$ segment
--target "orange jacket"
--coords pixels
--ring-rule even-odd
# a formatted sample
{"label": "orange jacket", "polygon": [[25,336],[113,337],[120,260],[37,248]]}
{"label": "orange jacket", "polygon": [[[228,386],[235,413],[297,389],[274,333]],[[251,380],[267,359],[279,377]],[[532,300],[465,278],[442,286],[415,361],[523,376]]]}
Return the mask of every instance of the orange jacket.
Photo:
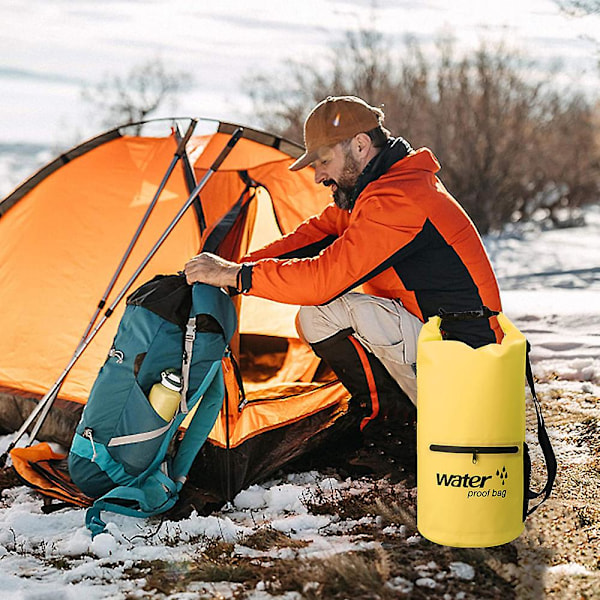
{"label": "orange jacket", "polygon": [[[335,204],[328,205],[322,213],[305,221],[293,232],[244,258],[252,264],[250,294],[285,303],[308,305],[324,304],[361,284],[365,293],[399,299],[407,309],[422,320],[437,314],[441,308],[450,311],[475,310],[483,305],[498,311],[501,307],[497,282],[480,237],[468,216],[435,175],[441,167],[430,150],[423,147],[395,163],[383,174],[367,185],[359,195],[351,212],[339,209]],[[502,334],[493,318],[492,324],[498,340]]]}

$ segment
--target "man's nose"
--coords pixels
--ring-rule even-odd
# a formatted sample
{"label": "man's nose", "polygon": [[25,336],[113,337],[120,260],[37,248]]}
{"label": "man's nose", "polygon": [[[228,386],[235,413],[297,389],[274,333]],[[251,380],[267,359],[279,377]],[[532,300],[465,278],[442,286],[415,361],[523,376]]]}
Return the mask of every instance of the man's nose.
{"label": "man's nose", "polygon": [[315,167],[315,176],[314,174],[315,183],[320,184],[327,179],[326,175],[323,169],[319,167]]}

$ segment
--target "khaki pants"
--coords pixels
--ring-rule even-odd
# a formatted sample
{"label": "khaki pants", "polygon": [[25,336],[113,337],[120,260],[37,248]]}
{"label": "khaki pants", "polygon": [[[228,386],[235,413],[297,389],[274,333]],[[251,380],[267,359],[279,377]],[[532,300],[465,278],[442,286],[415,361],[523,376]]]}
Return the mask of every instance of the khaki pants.
{"label": "khaki pants", "polygon": [[350,292],[325,305],[301,307],[296,322],[299,335],[309,345],[328,339],[343,330],[352,328],[354,337],[370,352],[375,355],[415,405],[417,400],[416,385],[416,359],[417,339],[423,323],[405,309],[399,301],[355,292]]}

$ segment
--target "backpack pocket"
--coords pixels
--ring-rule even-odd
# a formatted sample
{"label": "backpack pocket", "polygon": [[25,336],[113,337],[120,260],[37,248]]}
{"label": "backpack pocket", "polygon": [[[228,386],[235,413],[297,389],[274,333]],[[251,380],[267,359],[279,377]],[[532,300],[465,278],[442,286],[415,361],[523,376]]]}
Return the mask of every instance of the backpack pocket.
{"label": "backpack pocket", "polygon": [[107,445],[110,453],[116,461],[122,464],[127,472],[133,475],[138,475],[150,466],[171,427],[171,423],[164,420],[154,409],[138,383],[134,381],[129,396],[123,406],[123,411],[112,436]]}

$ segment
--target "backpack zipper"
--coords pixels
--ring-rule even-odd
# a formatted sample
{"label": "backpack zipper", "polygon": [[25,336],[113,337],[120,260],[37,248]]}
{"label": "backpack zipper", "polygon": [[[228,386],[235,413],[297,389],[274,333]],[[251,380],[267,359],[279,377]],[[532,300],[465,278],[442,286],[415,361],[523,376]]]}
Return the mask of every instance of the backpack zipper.
{"label": "backpack zipper", "polygon": [[477,461],[477,456],[480,454],[513,454],[519,452],[519,446],[463,446],[445,445],[431,444],[429,447],[430,450],[435,452],[465,454],[472,454],[472,461],[475,465]]}
{"label": "backpack zipper", "polygon": [[117,350],[114,346],[109,350],[108,357],[110,358],[115,357],[116,359],[117,364],[122,364],[124,360],[124,354],[121,350]]}
{"label": "backpack zipper", "polygon": [[86,427],[88,428],[85,428],[82,434],[83,437],[89,440],[92,446],[93,453],[92,457],[91,462],[95,462],[96,456],[97,458],[97,453],[93,437],[93,432],[92,428]]}

